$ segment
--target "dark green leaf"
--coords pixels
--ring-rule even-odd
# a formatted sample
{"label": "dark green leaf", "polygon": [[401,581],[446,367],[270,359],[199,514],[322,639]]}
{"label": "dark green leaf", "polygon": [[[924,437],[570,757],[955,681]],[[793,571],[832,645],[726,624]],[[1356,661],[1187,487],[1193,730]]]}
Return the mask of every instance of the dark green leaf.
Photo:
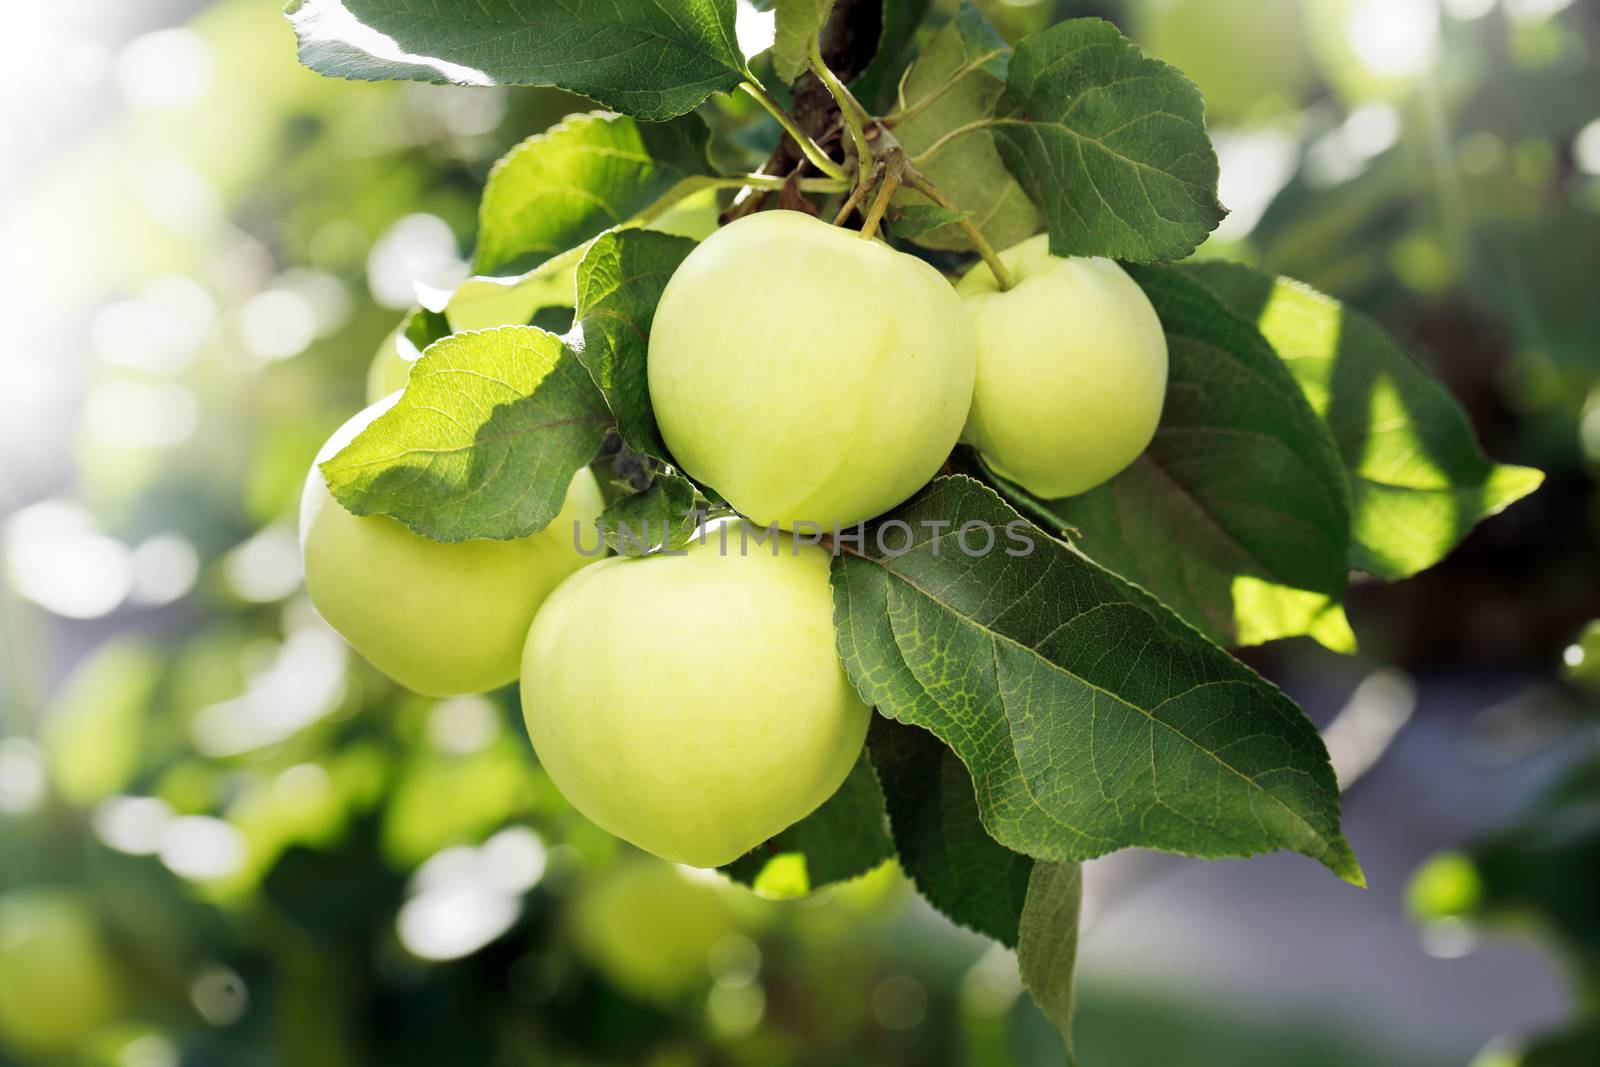
{"label": "dark green leaf", "polygon": [[1341,454],[1352,501],[1351,566],[1390,580],[1407,577],[1440,561],[1480,521],[1535,490],[1544,478],[1536,469],[1495,464],[1483,454],[1464,411],[1444,387],[1369,318],[1296,281],[1274,277],[1243,265],[1213,262],[1186,268],[1259,329],[1283,358],[1314,410],[1325,420]]}
{"label": "dark green leaf", "polygon": [[358,515],[386,514],[433,540],[456,542],[476,538],[513,539],[543,529],[560,510],[573,475],[593,457],[612,420],[602,397],[573,353],[555,336],[533,327],[513,326],[451,336],[432,345],[415,365],[402,398],[321,467],[331,491],[343,506]]}
{"label": "dark green leaf", "polygon": [[641,123],[625,116],[598,113],[574,117],[522,142],[498,162],[489,175],[480,208],[480,224],[475,269],[484,274],[525,271],[645,212],[676,187],[695,188],[694,180],[710,174],[705,151],[709,131],[698,117],[690,115],[665,123]]}
{"label": "dark green leaf", "polygon": [[895,236],[904,239],[911,239],[925,234],[930,231],[971,217],[972,211],[955,211],[931,204],[911,203],[893,208],[890,227]]}
{"label": "dark green leaf", "polygon": [[366,385],[366,400],[372,403],[405,387],[411,368],[430,344],[450,334],[451,328],[444,314],[415,305],[402,319],[385,339],[368,370]]}
{"label": "dark green leaf", "polygon": [[894,84],[904,66],[906,55],[915,38],[917,28],[929,9],[931,0],[882,0],[880,30],[875,52],[867,67],[851,81],[851,89],[865,105],[876,113],[876,105]]}
{"label": "dark green leaf", "polygon": [[1107,256],[1134,262],[1179,260],[1193,251],[1226,214],[1217,200],[1218,162],[1205,129],[1203,101],[1198,89],[1176,69],[1145,56],[1109,23],[1095,19],[1073,19],[1022,39],[1011,59],[1006,87],[997,104],[993,129],[1001,158],[1046,216],[1052,252],[1061,255]]}
{"label": "dark green leaf", "polygon": [[1342,467],[1332,440],[1285,367],[1258,332],[1201,285],[1170,267],[1132,268],[1154,305],[1166,331],[1170,365],[1166,402],[1156,436],[1144,454],[1113,480],[1084,494],[1045,505],[1081,531],[1079,547],[1101,563],[1143,586],[1208,636],[1223,644],[1240,646],[1308,632],[1336,651],[1354,651],[1354,640],[1340,605],[1347,578],[1350,516]]}
{"label": "dark green leaf", "polygon": [[690,541],[698,525],[697,496],[693,483],[675,472],[661,471],[646,490],[614,500],[599,517],[599,529],[607,546],[620,555],[641,556],[664,548],[679,549]]}
{"label": "dark green leaf", "polygon": [[808,67],[809,51],[820,30],[827,20],[833,6],[833,0],[776,0],[775,37],[772,56],[774,70],[785,83],[793,83]]}
{"label": "dark green leaf", "polygon": [[470,4],[441,3],[436,0],[291,0],[287,12],[299,40],[300,60],[324,75],[365,80],[404,79],[468,85],[553,85],[592,98],[607,107],[644,119],[661,120],[687,113],[713,92],[731,90],[748,76],[734,33],[735,0],[565,0],[561,3],[517,0],[478,0]]}
{"label": "dark green leaf", "polygon": [[1030,876],[1036,860],[999,845],[982,826],[970,774],[949,747],[927,730],[875,716],[867,743],[882,787],[896,852],[901,866],[926,900],[953,922],[997,940],[1008,947],[1015,948]]}
{"label": "dark green leaf", "polygon": [[[1316,728],[1279,690],[1211,643],[1148,595],[1026,523],[979,481],[946,476],[891,515],[918,535],[885,537],[892,550],[909,540],[909,550],[893,555],[872,537],[864,548],[837,556],[834,566],[835,621],[841,659],[862,697],[891,718],[928,728],[955,751],[972,775],[984,825],[1000,844],[1043,860],[1081,860],[1127,847],[1146,847],[1206,857],[1241,856],[1288,847],[1321,861],[1346,880],[1361,883],[1362,874],[1339,829],[1337,784]],[[944,537],[929,535],[930,524],[977,521],[996,532],[996,547],[984,555],[981,534],[962,552],[946,526]]]}
{"label": "dark green leaf", "polygon": [[1506,1061],[1508,1065],[1514,1063],[1515,1067],[1591,1067],[1600,1061],[1600,1020],[1591,1020],[1578,1026],[1534,1038],[1514,1061]]}
{"label": "dark green leaf", "polygon": [[854,878],[871,870],[894,855],[885,824],[883,797],[865,753],[833,796],[813,813],[723,869],[732,879],[752,887],[759,894],[778,900],[804,896],[828,884]]}
{"label": "dark green leaf", "polygon": [[668,280],[696,243],[689,239],[645,230],[626,230],[603,234],[588,250],[578,268],[574,343],[580,360],[606,398],[623,439],[635,449],[667,460],[650,405],[646,365],[649,332],[657,303]]}
{"label": "dark green leaf", "polygon": [[1074,863],[1039,863],[1034,866],[1022,913],[1017,958],[1022,981],[1037,1005],[1061,1032],[1070,1060],[1072,1053],[1072,1021],[1075,1003],[1075,975],[1082,893],[1081,867]]}
{"label": "dark green leaf", "polygon": [[419,306],[411,309],[401,323],[402,336],[414,347],[415,353],[412,359],[419,358],[422,351],[451,332],[449,325],[443,314],[425,309]]}
{"label": "dark green leaf", "polygon": [[[894,125],[895,135],[910,155],[932,152],[919,160],[920,169],[954,201],[972,212],[974,223],[992,245],[1002,250],[1037,232],[1043,223],[1037,208],[1003,163],[995,147],[993,129],[975,129],[948,139],[934,149],[947,132],[990,118],[1004,85],[1011,49],[971,3],[964,3],[953,20],[934,37],[914,62],[903,88],[903,105],[908,117]],[[914,235],[918,244],[931,248],[965,250],[972,248],[969,238],[956,227],[947,225]],[[898,195],[895,202],[905,208],[930,206],[909,190]]]}

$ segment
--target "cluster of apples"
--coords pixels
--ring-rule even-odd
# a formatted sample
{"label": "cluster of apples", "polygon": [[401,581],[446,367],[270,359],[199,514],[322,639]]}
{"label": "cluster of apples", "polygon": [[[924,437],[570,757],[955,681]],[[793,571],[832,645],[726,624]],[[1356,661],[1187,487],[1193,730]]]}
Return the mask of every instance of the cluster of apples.
{"label": "cluster of apples", "polygon": [[[300,531],[309,593],[322,615],[377,667],[421,694],[443,695],[492,689],[519,677],[526,724],[540,762],[570,802],[601,827],[663,858],[696,866],[723,865],[809,814],[842,783],[861,751],[870,713],[846,677],[836,653],[827,549],[784,531],[748,550],[743,536],[698,538],[681,553],[592,561],[579,552],[575,524],[591,525],[604,507],[599,487],[587,467],[573,479],[561,514],[543,531],[517,541],[432,542],[384,516],[356,517],[334,502],[315,464],[305,487]],[[756,530],[843,532],[904,502],[935,475],[960,439],[976,447],[993,470],[1043,499],[1074,495],[1107,480],[1138,456],[1154,434],[1165,390],[1168,356],[1162,327],[1142,290],[1111,260],[1054,257],[1041,235],[1000,254],[1014,285],[1003,292],[989,267],[977,265],[955,286],[917,257],[795,211],[770,211],[732,222],[696,246],[669,280],[655,313],[648,348],[649,391],[663,439],[683,472],[720,493]],[[393,396],[357,416],[330,439],[317,462],[334,454],[394,400]]]}

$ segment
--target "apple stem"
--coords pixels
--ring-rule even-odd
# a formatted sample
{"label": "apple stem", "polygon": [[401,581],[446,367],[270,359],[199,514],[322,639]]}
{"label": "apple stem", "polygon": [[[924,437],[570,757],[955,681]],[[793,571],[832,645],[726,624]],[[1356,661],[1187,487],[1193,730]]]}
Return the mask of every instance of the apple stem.
{"label": "apple stem", "polygon": [[[970,218],[962,217],[956,223],[989,267],[1002,291],[1009,290],[1014,283],[1009,271],[996,252]],[[908,161],[903,168],[903,179],[906,184],[920,192],[940,207],[953,211],[961,210],[940,189]]]}
{"label": "apple stem", "polygon": [[876,196],[864,221],[859,235],[861,239],[868,240],[874,237],[882,219],[895,192],[900,186],[904,172],[905,162],[903,153],[897,148],[890,151],[880,165],[884,173]]}
{"label": "apple stem", "polygon": [[760,83],[752,79],[741,83],[741,88],[755,98],[780,124],[788,135],[794,140],[808,160],[826,175],[835,179],[848,180],[849,176],[841,166],[826,154],[816,142],[799,127],[794,120]]}
{"label": "apple stem", "polygon": [[858,183],[844,202],[833,221],[833,225],[837,226],[843,224],[852,211],[858,207],[884,170],[884,165],[881,161],[875,163],[866,181]]}

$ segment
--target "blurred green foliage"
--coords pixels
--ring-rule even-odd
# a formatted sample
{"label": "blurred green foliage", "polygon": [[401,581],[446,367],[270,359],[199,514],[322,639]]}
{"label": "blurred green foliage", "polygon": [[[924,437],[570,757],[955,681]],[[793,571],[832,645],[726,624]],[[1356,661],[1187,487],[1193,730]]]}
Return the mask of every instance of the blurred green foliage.
{"label": "blurred green foliage", "polygon": [[[300,596],[292,526],[305,465],[327,434],[373,391],[396,386],[395,324],[416,299],[414,277],[444,287],[464,272],[487,168],[514,143],[590,103],[558,93],[326,81],[299,67],[276,4],[221,0],[192,15],[211,73],[203,92],[168,107],[131,106],[40,163],[11,236],[32,258],[16,298],[72,321],[86,403],[68,482],[7,525],[11,581],[0,585],[0,1064],[177,1064],[904,1065],[1059,1063],[1055,1032],[1019,995],[1014,962],[917,911],[892,865],[801,903],[764,901],[716,876],[692,876],[633,854],[571,812],[532,760],[511,694],[433,702],[402,693],[346,651]],[[1451,559],[1408,586],[1358,589],[1350,614],[1368,652],[1411,666],[1493,662],[1555,675],[1573,634],[1600,611],[1600,503],[1593,481],[1600,457],[1600,126],[1600,18],[1590,4],[1483,4],[1480,17],[1367,24],[1384,5],[1344,0],[1143,0],[1084,2],[983,4],[1008,39],[1070,14],[1108,15],[1206,90],[1233,218],[1203,251],[1300,277],[1382,319],[1464,399],[1492,456],[1550,472],[1546,490],[1477,534]],[[1412,905],[1435,920],[1501,910],[1534,915],[1594,979],[1593,794],[1568,784],[1536,824],[1426,867]],[[1077,1049],[1087,1064],[1416,1064],[1290,1020],[1268,1026],[1160,992],[1085,991]],[[85,536],[122,565],[123,593],[101,597],[16,565],[26,531],[31,551]],[[760,162],[777,133],[744,99],[708,104],[713,156],[725,167]],[[1592,693],[1593,630],[1566,655],[1573,681]],[[1576,1030],[1540,1062],[1591,1062],[1592,1036]],[[706,200],[682,224],[702,228],[715,205]]]}

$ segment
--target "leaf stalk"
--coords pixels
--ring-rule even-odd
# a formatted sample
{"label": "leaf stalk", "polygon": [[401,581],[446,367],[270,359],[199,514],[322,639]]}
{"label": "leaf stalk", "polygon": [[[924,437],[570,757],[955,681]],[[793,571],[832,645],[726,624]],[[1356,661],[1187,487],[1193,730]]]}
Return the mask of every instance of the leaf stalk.
{"label": "leaf stalk", "polygon": [[[1002,291],[1008,290],[1013,287],[1014,281],[1009,271],[996,252],[970,218],[964,217],[955,222],[989,267]],[[905,184],[915,189],[939,206],[948,210],[957,211],[962,210],[909,161],[905,165],[903,177]]]}
{"label": "leaf stalk", "polygon": [[863,181],[873,156],[864,128],[873,120],[864,107],[830,69],[821,54],[818,40],[814,38],[810,43],[809,63],[813,71],[836,101],[851,138],[857,159],[857,182]]}
{"label": "leaf stalk", "polygon": [[793,139],[810,162],[829,177],[840,180],[848,180],[849,176],[843,168],[823,151],[810,136],[803,131],[788,113],[759,82],[752,79],[741,83],[741,88],[755,98],[780,124],[788,135]]}

